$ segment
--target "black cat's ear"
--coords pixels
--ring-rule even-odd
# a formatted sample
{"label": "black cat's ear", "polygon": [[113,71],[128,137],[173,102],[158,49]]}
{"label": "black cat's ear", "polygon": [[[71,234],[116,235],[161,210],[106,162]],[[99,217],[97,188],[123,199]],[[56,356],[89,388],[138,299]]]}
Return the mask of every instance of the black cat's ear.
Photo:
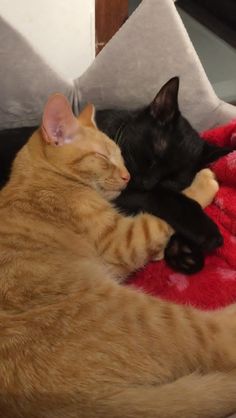
{"label": "black cat's ear", "polygon": [[220,147],[216,145],[205,142],[203,148],[200,160],[200,163],[199,168],[201,168],[223,156],[226,155],[232,151],[233,150],[227,147]]}
{"label": "black cat's ear", "polygon": [[180,77],[173,77],[162,87],[151,104],[150,109],[151,115],[156,119],[162,123],[165,123],[169,121],[179,112],[178,103],[179,78]]}

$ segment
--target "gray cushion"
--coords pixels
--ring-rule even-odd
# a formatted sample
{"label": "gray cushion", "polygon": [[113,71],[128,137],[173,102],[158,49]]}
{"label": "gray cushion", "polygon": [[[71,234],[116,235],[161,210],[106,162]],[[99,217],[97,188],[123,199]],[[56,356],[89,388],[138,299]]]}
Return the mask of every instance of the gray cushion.
{"label": "gray cushion", "polygon": [[[236,108],[219,100],[213,91],[191,42],[175,7],[173,0],[143,0],[141,4],[118,32],[97,57],[87,71],[73,83],[59,75],[56,70],[51,68],[37,53],[33,45],[2,19],[0,19],[0,63],[0,129],[21,126],[31,126],[39,123],[43,106],[48,96],[54,92],[61,92],[65,94],[73,105],[75,112],[87,102],[94,102],[99,108],[110,107],[117,107],[134,108],[145,105],[150,102],[163,83],[176,74],[181,77],[180,96],[180,108],[198,130],[206,129],[236,117]],[[68,30],[61,26],[60,30]]]}

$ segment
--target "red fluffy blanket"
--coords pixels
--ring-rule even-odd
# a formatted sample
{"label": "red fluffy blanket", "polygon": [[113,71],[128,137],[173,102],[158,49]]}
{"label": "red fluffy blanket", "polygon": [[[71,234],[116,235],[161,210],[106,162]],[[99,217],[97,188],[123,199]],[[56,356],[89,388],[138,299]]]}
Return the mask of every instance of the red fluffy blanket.
{"label": "red fluffy blanket", "polygon": [[[236,301],[236,151],[232,151],[229,155],[221,158],[211,166],[216,175],[220,185],[220,189],[213,203],[206,209],[206,213],[217,223],[224,238],[224,245],[213,253],[207,256],[204,269],[200,272],[193,275],[189,276],[175,272],[169,268],[164,261],[150,263],[142,270],[136,273],[131,279],[131,284],[144,290],[144,291],[162,298],[185,304],[190,304],[203,309],[212,309],[224,306]],[[223,146],[228,146],[236,148],[236,120],[229,124],[203,133],[202,137],[209,142]]]}

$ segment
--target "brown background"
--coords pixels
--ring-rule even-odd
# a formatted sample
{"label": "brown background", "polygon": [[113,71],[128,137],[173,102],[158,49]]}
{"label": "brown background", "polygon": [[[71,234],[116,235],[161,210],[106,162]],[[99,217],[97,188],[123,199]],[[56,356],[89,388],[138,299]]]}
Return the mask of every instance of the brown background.
{"label": "brown background", "polygon": [[128,0],[96,0],[96,56],[111,38],[125,21],[128,17]]}

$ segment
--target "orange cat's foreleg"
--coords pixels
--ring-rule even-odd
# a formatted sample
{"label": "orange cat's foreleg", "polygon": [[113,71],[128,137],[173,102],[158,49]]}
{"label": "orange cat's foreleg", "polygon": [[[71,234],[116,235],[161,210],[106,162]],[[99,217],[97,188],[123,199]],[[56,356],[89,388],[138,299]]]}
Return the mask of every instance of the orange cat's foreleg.
{"label": "orange cat's foreleg", "polygon": [[173,229],[164,221],[158,218],[148,214],[140,214],[134,217],[126,217],[122,216],[116,217],[115,224],[107,226],[105,226],[97,242],[98,251],[102,258],[112,266],[118,275],[124,279],[128,275],[132,272],[144,266],[149,261],[152,259],[162,258],[164,249],[173,231]]}

